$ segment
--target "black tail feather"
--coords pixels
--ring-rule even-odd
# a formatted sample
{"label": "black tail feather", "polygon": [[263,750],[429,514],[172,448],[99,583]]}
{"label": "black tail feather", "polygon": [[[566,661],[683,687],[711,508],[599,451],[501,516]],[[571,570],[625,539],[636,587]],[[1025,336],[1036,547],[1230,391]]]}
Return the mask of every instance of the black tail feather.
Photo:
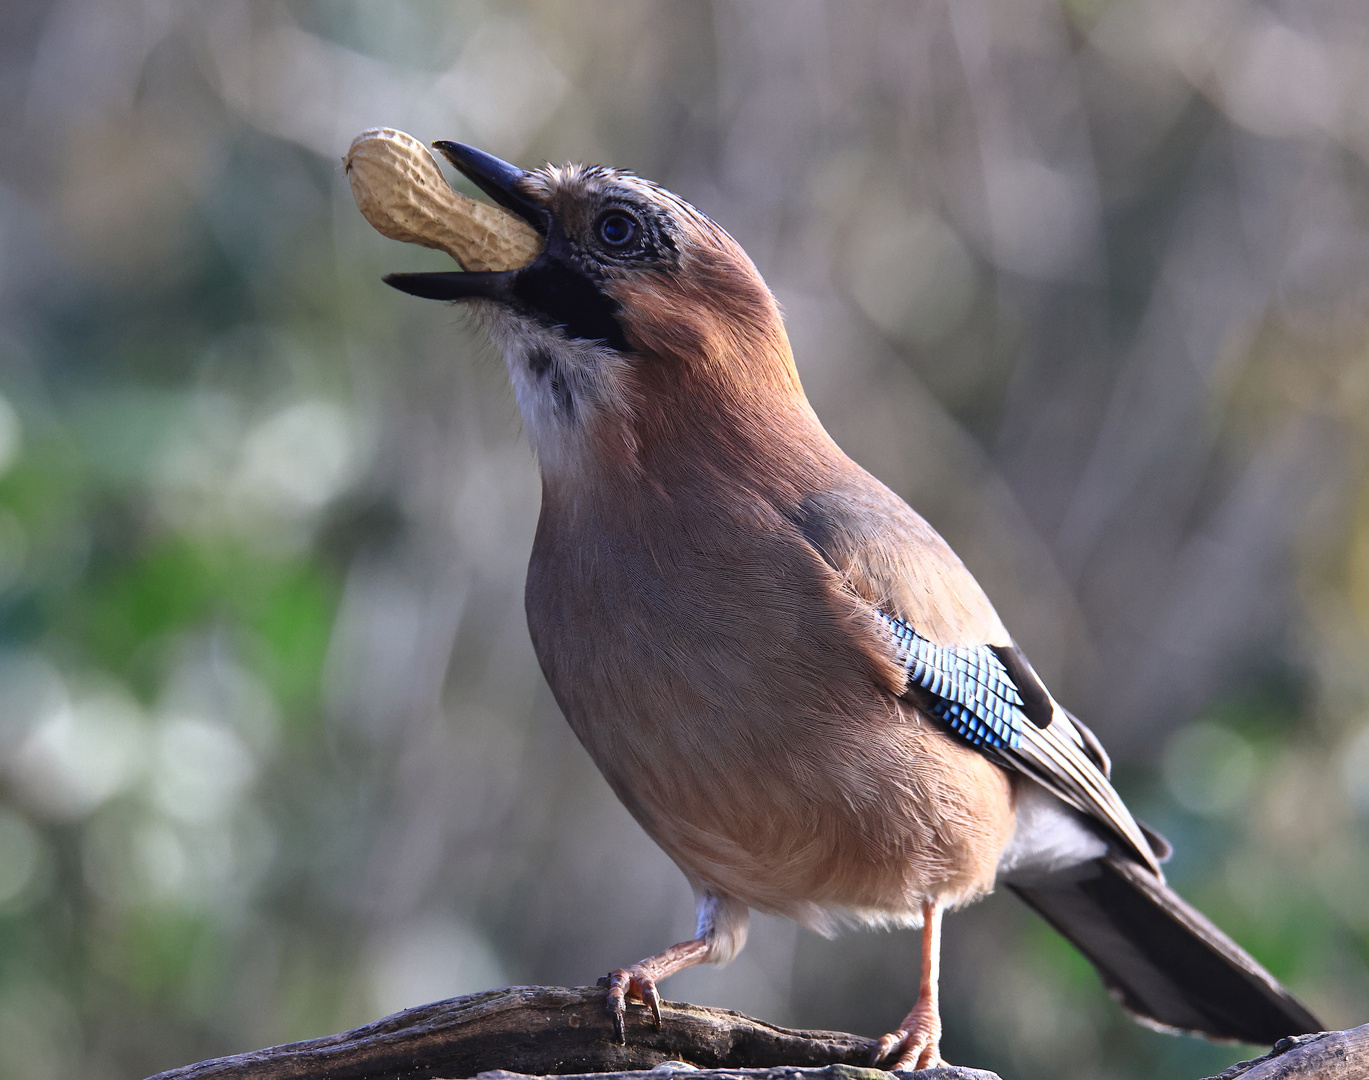
{"label": "black tail feather", "polygon": [[1285,1036],[1323,1030],[1321,1023],[1254,959],[1150,871],[1123,856],[1110,855],[1063,872],[1007,885],[1091,960],[1111,994],[1139,1020],[1150,1025],[1257,1044],[1271,1044]]}

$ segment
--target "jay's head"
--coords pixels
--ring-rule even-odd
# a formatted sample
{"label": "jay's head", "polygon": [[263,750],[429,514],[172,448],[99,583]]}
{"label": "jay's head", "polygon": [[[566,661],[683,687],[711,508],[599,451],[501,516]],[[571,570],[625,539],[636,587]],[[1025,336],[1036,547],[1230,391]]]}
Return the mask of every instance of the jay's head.
{"label": "jay's head", "polygon": [[724,230],[677,196],[628,172],[600,167],[562,166],[527,172],[471,147],[442,141],[435,145],[491,199],[529,223],[545,239],[541,252],[522,268],[504,271],[389,275],[386,282],[415,296],[470,303],[505,354],[524,421],[545,470],[580,470],[588,453],[625,464],[679,437],[732,438],[779,412],[808,414],[777,306],[750,258]]}

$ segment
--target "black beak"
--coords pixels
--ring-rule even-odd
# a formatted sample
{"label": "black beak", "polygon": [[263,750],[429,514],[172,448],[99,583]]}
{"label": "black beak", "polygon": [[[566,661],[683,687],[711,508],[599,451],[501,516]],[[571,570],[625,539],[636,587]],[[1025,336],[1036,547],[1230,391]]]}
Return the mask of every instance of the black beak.
{"label": "black beak", "polygon": [[457,169],[500,206],[520,216],[544,236],[547,230],[547,211],[523,195],[521,188],[527,176],[523,170],[490,154],[465,144],[440,140],[432,143]]}
{"label": "black beak", "polygon": [[[523,170],[490,154],[465,144],[440,140],[433,144],[457,169],[500,206],[518,215],[545,237],[548,226],[548,212],[522,194],[521,187],[527,176]],[[508,301],[515,271],[495,272],[459,272],[399,273],[384,276],[383,281],[396,289],[422,298],[450,301],[475,298]]]}
{"label": "black beak", "polygon": [[475,272],[453,271],[449,272],[432,272],[394,273],[383,276],[382,281],[400,291],[422,298],[447,301],[473,299],[508,300],[515,271],[495,272]]}

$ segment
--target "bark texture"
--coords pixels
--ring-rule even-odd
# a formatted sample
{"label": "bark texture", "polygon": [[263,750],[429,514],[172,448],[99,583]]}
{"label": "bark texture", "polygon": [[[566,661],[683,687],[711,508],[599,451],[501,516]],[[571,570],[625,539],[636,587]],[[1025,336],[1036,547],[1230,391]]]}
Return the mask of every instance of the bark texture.
{"label": "bark texture", "polygon": [[1269,1054],[1254,1060],[1239,1062],[1209,1080],[1364,1080],[1369,1077],[1369,1023],[1352,1029],[1296,1036],[1280,1040]]}
{"label": "bark texture", "polygon": [[511,987],[410,1009],[340,1034],[204,1062],[159,1074],[156,1080],[296,1080],[327,1077],[331,1080],[386,1080],[464,1077],[495,1071],[533,1075],[647,1071],[664,1061],[681,1060],[703,1069],[791,1066],[821,1068],[835,1064],[865,1066],[873,1049],[873,1040],[838,1032],[788,1030],[724,1010],[667,1002],[662,1005],[662,1029],[656,1032],[644,1007],[628,1008],[626,1045],[616,1043],[602,988]]}
{"label": "bark texture", "polygon": [[[615,1041],[603,989],[528,986],[496,990],[407,1010],[341,1034],[206,1061],[157,1074],[149,1080],[450,1080],[480,1076],[484,1080],[514,1080],[555,1075],[565,1080],[655,1080],[687,1072],[689,1080],[874,1080],[891,1075],[867,1067],[875,1040],[843,1032],[790,1030],[727,1011],[680,1003],[663,1002],[661,1030],[656,1031],[642,1006],[628,1009],[626,1046]],[[1237,1064],[1210,1080],[1362,1080],[1369,1077],[1369,1026],[1282,1040],[1268,1056]],[[918,1080],[998,1080],[995,1074],[970,1068],[945,1067],[897,1075]]]}

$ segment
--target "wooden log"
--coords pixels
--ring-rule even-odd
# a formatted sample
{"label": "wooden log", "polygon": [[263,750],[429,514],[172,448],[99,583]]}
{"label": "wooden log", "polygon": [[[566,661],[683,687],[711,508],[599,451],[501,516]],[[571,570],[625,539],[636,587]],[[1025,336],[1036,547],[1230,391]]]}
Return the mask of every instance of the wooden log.
{"label": "wooden log", "polygon": [[1280,1040],[1268,1054],[1256,1059],[1237,1063],[1209,1080],[1328,1080],[1366,1080],[1369,1076],[1369,1023],[1352,1029],[1295,1036]]}
{"label": "wooden log", "polygon": [[[533,986],[497,990],[411,1009],[341,1034],[203,1062],[159,1074],[154,1080],[356,1080],[425,1080],[429,1078],[462,1078],[493,1071],[531,1075],[635,1072],[675,1059],[703,1069],[806,1067],[820,1070],[829,1065],[866,1066],[875,1041],[841,1032],[789,1030],[728,1011],[672,1002],[663,1003],[661,1030],[656,1031],[645,1008],[629,1008],[626,1045],[615,1042],[602,988],[588,987],[571,989]],[[961,1069],[929,1080],[983,1080],[993,1074]]]}
{"label": "wooden log", "polygon": [[[148,1080],[325,1080],[518,1080],[555,1075],[561,1080],[660,1080],[679,1070],[694,1080],[877,1080],[892,1075],[866,1067],[875,1041],[849,1033],[785,1029],[733,1012],[674,1002],[663,1003],[661,1030],[655,1030],[645,1007],[629,1008],[626,1045],[616,1042],[601,988],[511,987],[410,1009],[341,1034],[206,1061],[157,1074]],[[1354,1029],[1282,1039],[1268,1056],[1234,1065],[1212,1080],[1366,1080],[1369,1076],[1369,1024]],[[969,1068],[944,1067],[894,1075],[917,1080],[999,1080],[994,1074]]]}
{"label": "wooden log", "polygon": [[[820,1068],[784,1067],[765,1069],[727,1069],[697,1070],[683,1063],[667,1061],[650,1070],[610,1073],[570,1074],[556,1080],[698,1080],[895,1080],[1002,1080],[996,1073],[963,1067],[943,1066],[916,1071],[888,1072],[877,1069],[838,1064]],[[477,1080],[546,1080],[524,1074],[497,1070],[478,1074]]]}

